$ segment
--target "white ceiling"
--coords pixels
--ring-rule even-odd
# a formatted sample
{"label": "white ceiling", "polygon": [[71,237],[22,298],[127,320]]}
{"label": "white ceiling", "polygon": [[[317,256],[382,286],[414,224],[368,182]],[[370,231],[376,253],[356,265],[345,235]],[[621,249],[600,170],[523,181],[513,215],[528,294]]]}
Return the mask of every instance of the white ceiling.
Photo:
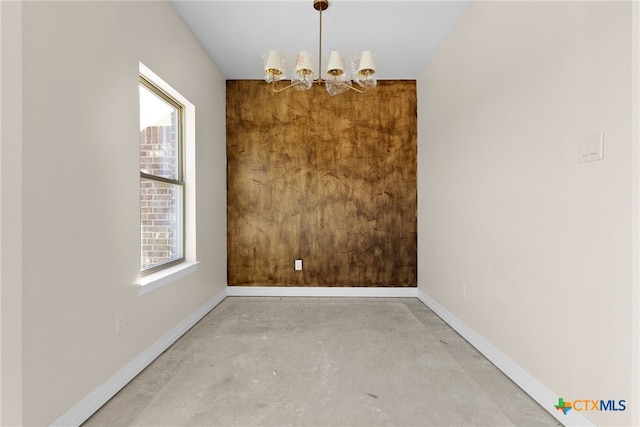
{"label": "white ceiling", "polygon": [[[366,49],[376,52],[377,79],[416,79],[440,44],[464,12],[470,0],[414,1],[344,0],[330,0],[329,8],[322,13],[323,38],[322,67],[326,66],[329,50],[334,49],[339,50],[346,60]],[[263,79],[262,54],[271,49],[280,50],[287,59],[287,65],[292,64],[297,52],[306,49],[318,60],[319,14],[313,7],[313,0],[268,1],[222,0],[171,0],[172,4],[193,32],[226,79]]]}

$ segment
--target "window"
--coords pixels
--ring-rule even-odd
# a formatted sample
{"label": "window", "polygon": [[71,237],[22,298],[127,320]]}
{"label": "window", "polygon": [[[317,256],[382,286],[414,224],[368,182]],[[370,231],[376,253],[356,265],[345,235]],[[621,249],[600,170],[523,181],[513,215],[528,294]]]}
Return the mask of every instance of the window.
{"label": "window", "polygon": [[184,261],[185,255],[184,237],[185,233],[185,209],[184,150],[183,146],[184,132],[184,106],[146,78],[141,76],[139,85],[140,113],[140,207],[141,241],[141,270],[144,275]]}

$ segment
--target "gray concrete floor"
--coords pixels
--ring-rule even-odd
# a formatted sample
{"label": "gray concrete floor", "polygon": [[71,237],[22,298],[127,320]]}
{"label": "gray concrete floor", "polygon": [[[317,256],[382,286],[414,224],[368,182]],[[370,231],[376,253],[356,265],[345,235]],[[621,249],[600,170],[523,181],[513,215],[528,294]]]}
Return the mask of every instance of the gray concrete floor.
{"label": "gray concrete floor", "polygon": [[87,421],[86,426],[463,426],[559,426],[558,422],[416,298],[287,298],[229,297],[213,310]]}

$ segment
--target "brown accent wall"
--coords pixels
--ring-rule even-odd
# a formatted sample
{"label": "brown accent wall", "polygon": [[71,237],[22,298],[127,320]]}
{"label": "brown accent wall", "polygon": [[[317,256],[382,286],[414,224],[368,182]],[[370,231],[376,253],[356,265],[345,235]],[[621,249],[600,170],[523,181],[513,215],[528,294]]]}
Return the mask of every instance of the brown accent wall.
{"label": "brown accent wall", "polygon": [[[376,89],[361,95],[353,91],[330,97],[322,86],[315,86],[309,91],[288,90],[275,95],[263,81],[227,81],[227,89],[228,285],[297,286],[384,286],[415,287],[417,283],[417,222],[416,215],[417,129],[415,81],[380,81]],[[294,271],[294,259],[303,259],[303,271]]]}

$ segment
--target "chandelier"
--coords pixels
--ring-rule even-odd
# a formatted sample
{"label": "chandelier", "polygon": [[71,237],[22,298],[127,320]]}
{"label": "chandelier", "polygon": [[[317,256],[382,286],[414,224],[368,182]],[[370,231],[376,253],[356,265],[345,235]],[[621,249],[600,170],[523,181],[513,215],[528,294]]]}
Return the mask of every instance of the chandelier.
{"label": "chandelier", "polygon": [[[333,96],[351,89],[363,94],[368,88],[376,87],[374,55],[370,50],[363,51],[360,55],[353,58],[350,64],[350,71],[346,68],[344,59],[338,51],[331,50],[324,78],[318,73],[318,77],[313,80],[314,68],[314,59],[306,49],[301,51],[296,55],[295,66],[291,78],[291,84],[280,88],[276,88],[276,82],[286,79],[285,57],[278,51],[271,50],[262,55],[266,82],[272,85],[273,91],[277,93],[293,87],[298,90],[309,90],[313,84],[324,84],[328,93]],[[329,0],[313,0],[313,8],[319,11],[319,36],[318,63],[322,64],[322,12],[328,8]],[[353,75],[353,81],[364,89],[359,89],[353,86],[349,75]]]}

